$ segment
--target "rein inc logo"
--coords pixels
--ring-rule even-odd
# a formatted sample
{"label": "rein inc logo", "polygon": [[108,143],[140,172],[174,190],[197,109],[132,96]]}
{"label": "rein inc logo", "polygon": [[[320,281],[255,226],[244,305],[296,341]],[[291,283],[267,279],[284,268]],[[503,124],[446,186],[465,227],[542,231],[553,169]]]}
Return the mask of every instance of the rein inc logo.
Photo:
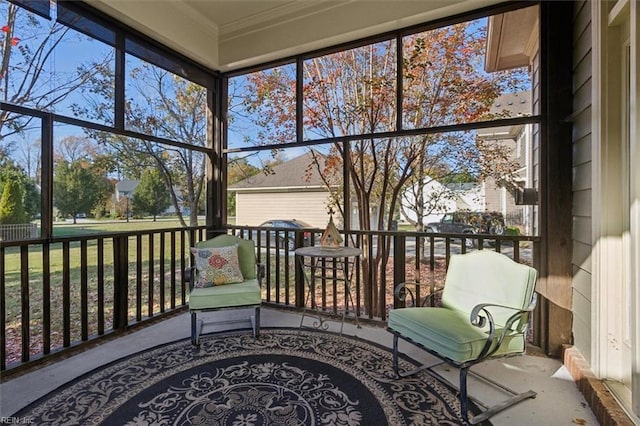
{"label": "rein inc logo", "polygon": [[11,416],[9,417],[0,417],[0,424],[34,424],[34,419],[31,417],[17,417]]}

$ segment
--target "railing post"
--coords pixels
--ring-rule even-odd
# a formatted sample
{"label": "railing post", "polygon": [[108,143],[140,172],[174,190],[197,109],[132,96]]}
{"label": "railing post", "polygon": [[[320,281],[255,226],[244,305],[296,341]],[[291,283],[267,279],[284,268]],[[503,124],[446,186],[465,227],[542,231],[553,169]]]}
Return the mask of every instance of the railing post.
{"label": "railing post", "polygon": [[[395,288],[399,283],[405,282],[406,272],[406,237],[400,233],[395,233],[393,237],[393,257],[394,261],[393,284],[393,294],[395,294]],[[394,296],[393,303],[394,308],[398,308],[402,307],[398,300]]]}
{"label": "railing post", "polygon": [[21,336],[22,356],[21,358],[22,362],[28,362],[30,358],[30,345],[31,341],[30,328],[30,303],[29,280],[29,255],[28,246],[24,245],[20,247],[21,271]]}
{"label": "railing post", "polygon": [[294,267],[295,275],[294,273],[295,302],[295,306],[299,308],[304,307],[305,301],[305,284],[304,271],[302,265],[297,256],[294,255]]}
{"label": "railing post", "polygon": [[113,241],[114,277],[114,303],[113,326],[114,330],[125,328],[128,324],[128,237],[124,235],[115,237]]}

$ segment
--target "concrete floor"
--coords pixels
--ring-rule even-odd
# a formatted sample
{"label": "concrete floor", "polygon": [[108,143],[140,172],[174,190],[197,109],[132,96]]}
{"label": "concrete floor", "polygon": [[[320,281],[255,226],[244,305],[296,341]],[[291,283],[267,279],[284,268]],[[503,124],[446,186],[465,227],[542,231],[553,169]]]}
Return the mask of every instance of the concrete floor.
{"label": "concrete floor", "polygon": [[[493,425],[525,425],[595,425],[599,424],[573,380],[560,361],[536,355],[525,355],[499,360],[494,360],[477,366],[473,369],[492,378],[498,377],[503,384],[517,391],[535,390],[537,398],[527,400],[491,418]],[[68,358],[43,367],[0,384],[0,419],[6,418],[33,401],[73,379],[102,365],[134,353],[165,343],[189,337],[190,317],[185,313],[85,351]],[[262,327],[293,327],[299,325],[300,318],[298,314],[266,308],[262,308]],[[344,334],[353,335],[391,347],[393,337],[384,328],[367,327],[359,329],[349,323],[344,325]],[[483,402],[490,404],[503,397],[502,393],[470,378],[469,393]],[[428,354],[409,344],[402,344],[407,354],[419,361],[434,360]],[[444,367],[438,372],[453,383],[457,383],[457,370]],[[339,323],[328,322],[331,331],[339,331]],[[239,316],[247,314],[241,311],[227,311]]]}

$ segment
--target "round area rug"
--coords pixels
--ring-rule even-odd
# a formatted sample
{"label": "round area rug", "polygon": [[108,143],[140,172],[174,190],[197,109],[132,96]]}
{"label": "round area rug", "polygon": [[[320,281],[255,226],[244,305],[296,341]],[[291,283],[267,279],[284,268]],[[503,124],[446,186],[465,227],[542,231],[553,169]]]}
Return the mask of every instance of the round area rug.
{"label": "round area rug", "polygon": [[[42,398],[15,415],[38,425],[83,425],[92,424],[115,425],[228,425],[241,426],[264,425],[460,425],[459,405],[456,392],[424,371],[410,378],[398,379],[393,372],[391,351],[370,342],[320,331],[279,329],[262,329],[260,339],[255,339],[250,332],[236,332],[203,336],[199,348],[192,347],[188,339],[133,355],[91,372]],[[412,360],[402,358],[400,367],[405,370],[417,366]]]}

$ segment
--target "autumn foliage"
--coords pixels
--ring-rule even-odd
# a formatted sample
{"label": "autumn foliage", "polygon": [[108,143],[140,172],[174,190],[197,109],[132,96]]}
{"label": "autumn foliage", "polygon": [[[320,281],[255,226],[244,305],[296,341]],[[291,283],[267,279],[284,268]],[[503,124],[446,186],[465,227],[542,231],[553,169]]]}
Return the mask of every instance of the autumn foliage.
{"label": "autumn foliage", "polygon": [[[486,20],[478,20],[405,36],[400,46],[392,39],[303,61],[301,135],[296,125],[296,65],[282,66],[244,76],[236,82],[244,85],[244,92],[229,90],[238,97],[230,100],[230,115],[238,114],[255,118],[253,133],[245,140],[254,145],[286,144],[303,140],[327,140],[326,146],[314,149],[314,155],[324,155],[323,161],[315,161],[337,210],[344,216],[347,210],[345,196],[349,196],[358,206],[358,223],[351,226],[363,230],[390,230],[404,191],[409,187],[422,187],[428,179],[444,180],[449,176],[464,174],[480,180],[492,176],[513,173],[516,167],[503,152],[477,143],[473,132],[457,129],[450,126],[501,118],[489,112],[496,98],[502,93],[521,90],[528,80],[526,72],[518,71],[488,74],[482,69],[486,40]],[[373,301],[372,309],[378,306],[377,277],[385,271],[389,244],[376,244],[373,258],[367,257],[368,247],[363,247],[364,288],[373,292],[364,299]],[[397,51],[400,47],[404,61],[397,64]],[[348,182],[342,181],[345,158]]]}

